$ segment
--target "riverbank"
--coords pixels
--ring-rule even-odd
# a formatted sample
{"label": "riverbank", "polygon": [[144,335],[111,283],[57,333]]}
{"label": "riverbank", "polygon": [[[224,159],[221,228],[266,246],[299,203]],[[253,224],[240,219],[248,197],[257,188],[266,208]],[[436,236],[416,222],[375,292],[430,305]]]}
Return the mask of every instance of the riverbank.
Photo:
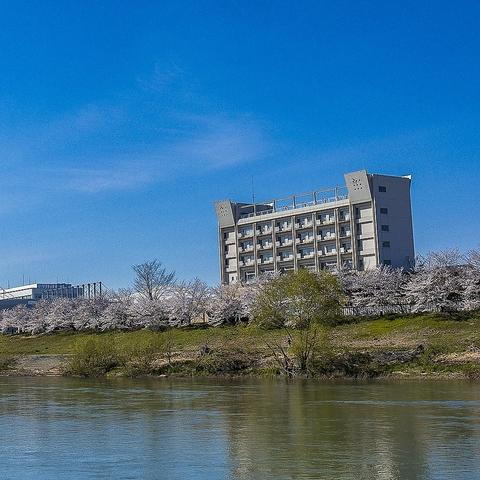
{"label": "riverbank", "polygon": [[[271,376],[283,374],[275,354],[283,350],[295,362],[295,353],[284,330],[264,330],[251,326],[196,329],[175,329],[164,332],[141,331],[96,333],[63,333],[35,336],[0,336],[0,373],[4,375],[38,375],[133,376],[156,375],[179,376],[229,376],[240,375]],[[321,329],[313,363],[307,375],[317,377],[364,377],[480,378],[480,314],[457,315],[416,315],[351,320],[342,324]]]}

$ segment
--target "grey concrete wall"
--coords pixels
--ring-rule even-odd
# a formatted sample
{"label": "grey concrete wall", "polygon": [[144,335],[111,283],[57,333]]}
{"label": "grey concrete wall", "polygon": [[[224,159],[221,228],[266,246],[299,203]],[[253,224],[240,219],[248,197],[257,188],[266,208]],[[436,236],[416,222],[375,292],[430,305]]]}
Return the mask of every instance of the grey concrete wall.
{"label": "grey concrete wall", "polygon": [[[411,177],[397,177],[381,175],[371,175],[371,184],[374,200],[379,256],[380,263],[390,260],[393,267],[402,267],[406,269],[413,267],[415,257],[410,189],[411,185]],[[382,231],[382,225],[388,225],[389,231]],[[390,242],[390,247],[384,247],[382,242]],[[388,208],[388,213],[382,213],[382,208]],[[380,191],[380,187],[386,187],[386,192]]]}

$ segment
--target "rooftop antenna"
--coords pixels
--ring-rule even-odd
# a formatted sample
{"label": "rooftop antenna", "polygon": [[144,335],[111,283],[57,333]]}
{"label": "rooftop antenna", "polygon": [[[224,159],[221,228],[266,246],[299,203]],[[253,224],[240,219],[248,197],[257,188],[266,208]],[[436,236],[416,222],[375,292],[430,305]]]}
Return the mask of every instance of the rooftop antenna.
{"label": "rooftop antenna", "polygon": [[255,204],[255,194],[254,181],[254,177],[252,174],[251,179],[252,196],[252,204]]}

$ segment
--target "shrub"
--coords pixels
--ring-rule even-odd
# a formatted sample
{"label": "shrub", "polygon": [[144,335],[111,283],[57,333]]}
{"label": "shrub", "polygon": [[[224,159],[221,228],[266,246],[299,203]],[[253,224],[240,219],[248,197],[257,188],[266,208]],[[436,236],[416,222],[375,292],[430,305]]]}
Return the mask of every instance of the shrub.
{"label": "shrub", "polygon": [[313,273],[305,269],[301,269],[297,272],[289,272],[271,281],[263,286],[256,298],[253,307],[253,314],[255,322],[262,327],[269,328],[291,327],[298,328],[308,328],[315,324],[335,324],[341,313],[341,307],[344,301],[342,290],[338,279],[328,272]]}
{"label": "shrub", "polygon": [[13,366],[14,366],[17,361],[17,357],[13,356],[9,356],[3,355],[1,356],[0,357],[0,371],[4,371],[8,370]]}
{"label": "shrub", "polygon": [[466,377],[470,380],[475,381],[479,381],[480,379],[480,365],[472,363],[467,363],[463,368],[464,373]]}
{"label": "shrub", "polygon": [[314,369],[317,374],[330,377],[372,378],[385,373],[385,367],[377,364],[374,360],[371,354],[363,352],[346,352],[342,354],[328,354],[320,356],[315,359],[315,364]]}
{"label": "shrub", "polygon": [[259,361],[258,357],[255,352],[247,351],[237,347],[232,347],[211,351],[210,353],[200,356],[196,364],[195,368],[197,372],[214,375],[217,374],[233,374],[244,373],[250,371],[258,365]]}
{"label": "shrub", "polygon": [[157,336],[146,340],[140,340],[123,348],[120,357],[122,366],[127,376],[135,376],[153,374],[156,370],[155,363],[158,353],[163,350],[161,343]]}
{"label": "shrub", "polygon": [[71,358],[66,367],[65,374],[74,375],[85,377],[99,377],[104,375],[112,370],[120,364],[120,359],[112,336],[107,335],[103,335],[96,337],[91,337],[78,342],[75,347],[74,353]]}

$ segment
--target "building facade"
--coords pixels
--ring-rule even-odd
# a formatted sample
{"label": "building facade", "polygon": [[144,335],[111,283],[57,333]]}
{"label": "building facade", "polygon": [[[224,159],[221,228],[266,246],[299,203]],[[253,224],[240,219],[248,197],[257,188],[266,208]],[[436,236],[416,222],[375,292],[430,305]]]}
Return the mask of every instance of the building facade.
{"label": "building facade", "polygon": [[389,176],[369,173],[364,170],[345,174],[345,186],[290,196],[286,198],[251,204],[234,202],[227,200],[215,202],[219,228],[219,250],[221,283],[247,282],[262,274],[307,268],[314,271],[325,270],[333,271],[343,268],[362,270],[371,269],[383,264],[410,269],[414,262],[414,246],[410,192],[411,176]]}
{"label": "building facade", "polygon": [[83,285],[74,286],[71,284],[64,283],[46,284],[36,284],[25,285],[4,289],[0,287],[0,300],[10,300],[14,299],[33,300],[37,300],[51,298],[74,298],[83,297],[85,286]]}
{"label": "building facade", "polygon": [[102,297],[102,282],[96,282],[78,285],[74,285],[67,283],[41,284],[37,283],[8,288],[0,288],[0,310],[14,307],[20,305],[33,306],[38,300],[50,300],[58,298],[84,298],[88,299]]}

